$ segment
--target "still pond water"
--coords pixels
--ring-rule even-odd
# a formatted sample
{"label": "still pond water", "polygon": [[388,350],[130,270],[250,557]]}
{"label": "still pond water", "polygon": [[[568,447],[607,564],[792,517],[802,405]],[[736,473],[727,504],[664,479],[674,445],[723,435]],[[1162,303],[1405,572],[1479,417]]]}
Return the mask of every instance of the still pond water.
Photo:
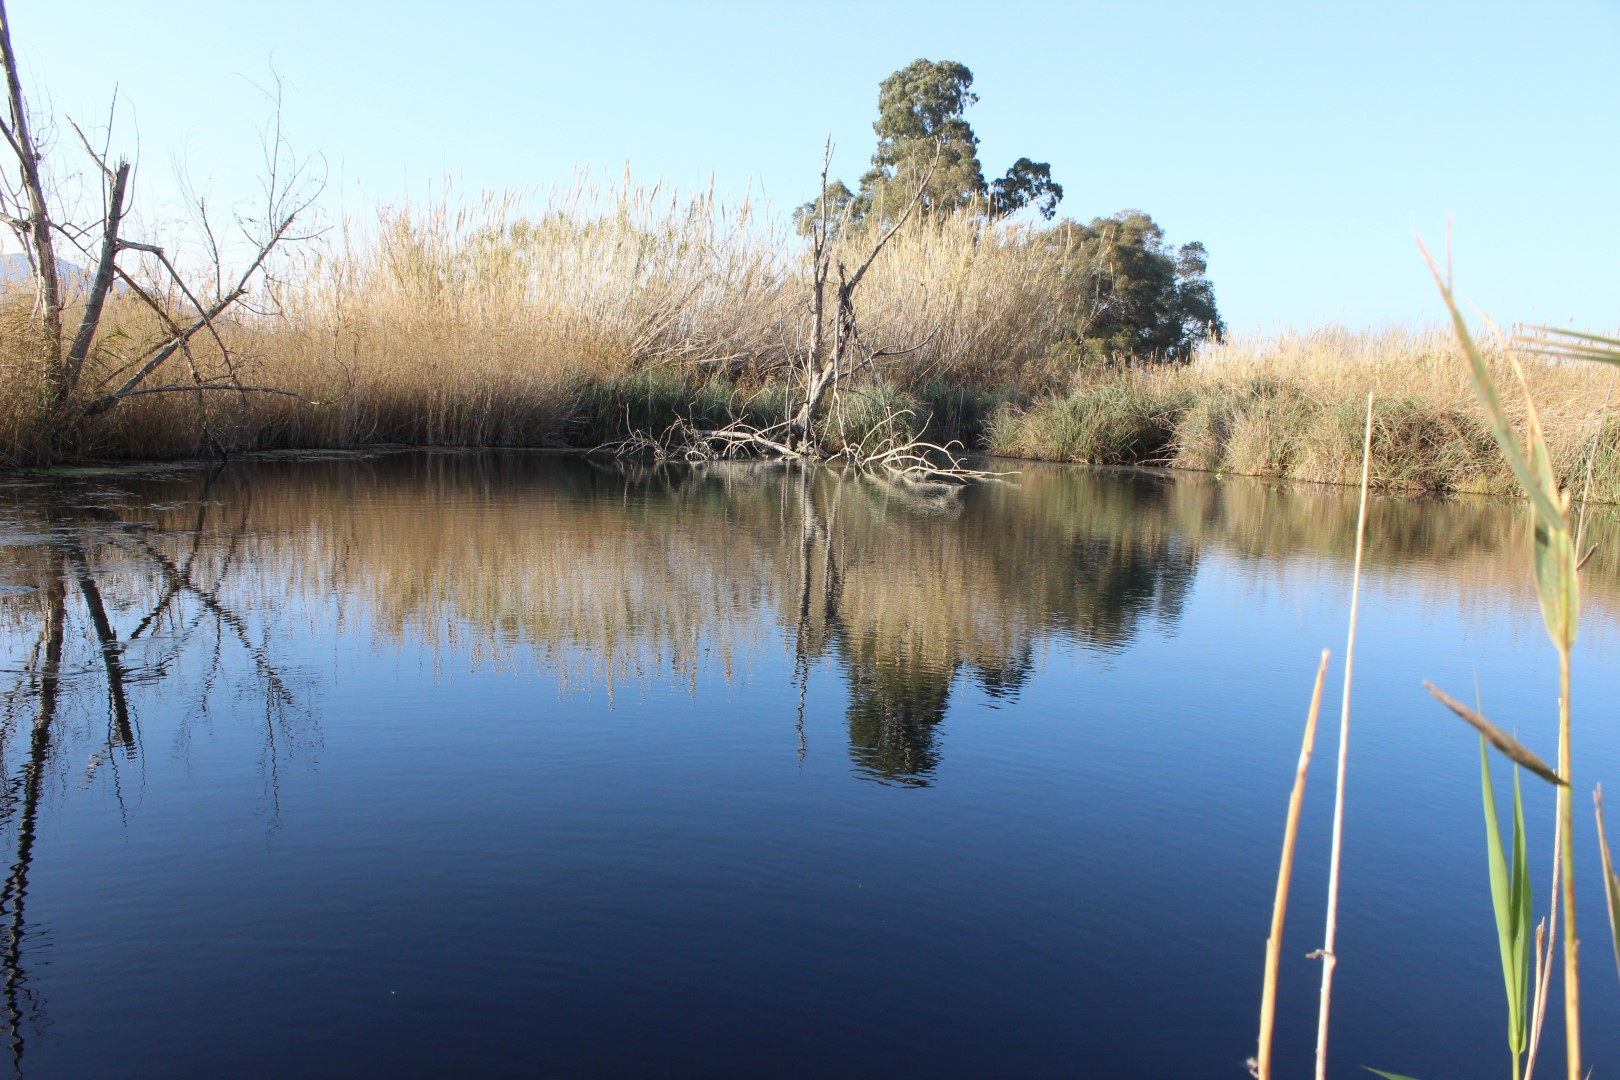
{"label": "still pond water", "polygon": [[[1241,1077],[1253,1048],[1261,969],[1286,801],[1318,651],[1334,648],[1328,708],[1307,799],[1282,971],[1279,1075],[1305,1075],[1314,1037],[1329,824],[1355,504],[1344,492],[1180,475],[1028,468],[1013,482],[942,494],[783,468],[639,469],[533,454],[407,453],[92,472],[0,480],[0,848],[0,1038],[23,1076],[962,1076]],[[1504,1075],[1501,984],[1486,882],[1476,740],[1420,689],[1425,678],[1471,700],[1552,757],[1557,668],[1527,584],[1526,520],[1510,503],[1389,499],[1372,506],[1352,737],[1332,1075],[1373,1065],[1429,1079]],[[1576,669],[1578,807],[1599,779],[1620,790],[1620,527],[1601,516]],[[1590,816],[1578,814],[1588,1056],[1605,1076],[1620,1068],[1620,989],[1609,953]],[[1550,797],[1528,782],[1538,913],[1549,877]]]}

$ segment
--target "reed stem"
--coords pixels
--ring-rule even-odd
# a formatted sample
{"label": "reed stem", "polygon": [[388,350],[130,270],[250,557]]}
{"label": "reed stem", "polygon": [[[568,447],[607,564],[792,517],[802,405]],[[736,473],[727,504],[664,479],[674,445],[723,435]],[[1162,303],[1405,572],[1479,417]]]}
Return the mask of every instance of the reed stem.
{"label": "reed stem", "polygon": [[1289,802],[1270,933],[1267,943],[1265,972],[1261,1008],[1258,1049],[1251,1073],[1260,1080],[1271,1080],[1271,1051],[1273,1038],[1279,958],[1299,820],[1330,651],[1323,649],[1316,676],[1293,787]]}
{"label": "reed stem", "polygon": [[1324,965],[1320,996],[1316,1054],[1316,1079],[1325,1080],[1332,985],[1336,961],[1335,949],[1342,843],[1352,676],[1359,601],[1359,584],[1363,559],[1370,478],[1370,448],[1372,431],[1374,394],[1368,393],[1364,436],[1361,485],[1341,710],[1329,885],[1324,944],[1320,954]]}
{"label": "reed stem", "polygon": [[1557,938],[1557,918],[1561,884],[1563,819],[1555,814],[1555,829],[1549,915],[1544,924],[1546,936],[1542,936],[1542,927],[1538,927],[1536,942],[1536,979],[1524,1080],[1532,1080],[1540,1046],[1548,1002],[1552,968],[1551,957]]}
{"label": "reed stem", "polygon": [[1576,933],[1573,838],[1570,717],[1570,651],[1567,645],[1560,644],[1560,700],[1559,771],[1565,782],[1558,790],[1558,813],[1562,832],[1563,866],[1561,883],[1565,918],[1564,933],[1564,987],[1568,1080],[1582,1080],[1579,1002],[1578,939]]}

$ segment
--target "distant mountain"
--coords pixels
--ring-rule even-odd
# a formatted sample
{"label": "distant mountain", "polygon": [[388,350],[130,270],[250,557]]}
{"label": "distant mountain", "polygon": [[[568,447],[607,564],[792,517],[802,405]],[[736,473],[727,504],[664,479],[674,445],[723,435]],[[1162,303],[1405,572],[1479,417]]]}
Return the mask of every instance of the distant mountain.
{"label": "distant mountain", "polygon": [[[34,274],[26,257],[19,253],[0,254],[0,290],[8,291],[21,288],[31,288],[34,281]],[[58,258],[57,263],[60,279],[66,293],[87,292],[93,280],[93,271]]]}

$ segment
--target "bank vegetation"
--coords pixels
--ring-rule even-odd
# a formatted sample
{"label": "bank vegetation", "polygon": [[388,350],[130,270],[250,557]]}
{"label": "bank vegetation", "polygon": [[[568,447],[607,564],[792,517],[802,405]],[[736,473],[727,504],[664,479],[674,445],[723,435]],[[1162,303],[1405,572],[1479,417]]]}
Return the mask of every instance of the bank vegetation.
{"label": "bank vegetation", "polygon": [[[264,204],[223,218],[202,195],[191,195],[192,235],[146,235],[132,229],[132,166],[114,151],[117,105],[102,127],[32,113],[0,2],[0,60],[7,82],[0,216],[20,250],[0,264],[0,464],[209,455],[264,449],[388,445],[608,447],[727,456],[766,448],[819,459],[885,460],[886,448],[928,444],[1053,461],[1154,465],[1341,483],[1357,480],[1361,401],[1377,394],[1372,478],[1394,489],[1508,491],[1512,484],[1472,403],[1454,342],[1442,332],[1318,330],[1250,339],[1225,332],[1201,243],[1172,244],[1150,215],[1133,209],[1086,221],[1057,217],[1064,191],[1047,164],[1021,156],[1001,179],[987,180],[966,110],[978,100],[966,65],[918,58],[880,84],[872,166],[853,189],[833,178],[830,144],[818,196],[786,216],[655,186],[584,180],[540,198],[495,194],[389,207],[368,218],[321,222],[322,163],[295,153],[281,131],[277,95],[264,130]],[[1560,362],[1529,364],[1556,465],[1569,478],[1596,444],[1595,497],[1620,500],[1620,429],[1606,430],[1608,375]]]}
{"label": "bank vegetation", "polygon": [[[685,419],[706,426],[783,420],[789,371],[806,330],[807,267],[800,238],[762,223],[751,208],[628,184],[575,186],[528,215],[513,196],[395,208],[340,229],[321,246],[289,254],[255,299],[216,322],[219,338],[192,342],[197,365],[221,368],[223,343],[244,383],[282,388],[294,395],[173,393],[131,400],[81,426],[61,453],[77,457],[168,457],[227,450],[391,444],[589,447]],[[873,345],[911,348],[866,374],[826,422],[833,445],[887,410],[920,434],[1014,457],[1115,464],[1134,463],[1350,484],[1358,476],[1361,403],[1377,392],[1373,473],[1376,483],[1407,490],[1503,491],[1511,487],[1471,398],[1453,342],[1444,332],[1318,330],[1204,341],[1186,358],[1102,352],[1087,330],[1110,314],[1104,279],[1116,244],[1142,249],[1130,214],[1084,226],[990,222],[962,214],[926,216],[895,236],[862,285],[862,332]],[[52,441],[29,290],[13,288],[0,308],[0,455],[13,464],[39,460]],[[1587,366],[1530,362],[1529,373],[1559,467],[1572,474],[1593,442],[1612,376]],[[84,384],[108,382],[166,328],[128,292],[115,292],[104,310],[102,345],[85,360]],[[1594,495],[1620,499],[1620,423],[1611,419],[1600,445]],[[850,234],[834,242],[857,249],[865,238]]]}

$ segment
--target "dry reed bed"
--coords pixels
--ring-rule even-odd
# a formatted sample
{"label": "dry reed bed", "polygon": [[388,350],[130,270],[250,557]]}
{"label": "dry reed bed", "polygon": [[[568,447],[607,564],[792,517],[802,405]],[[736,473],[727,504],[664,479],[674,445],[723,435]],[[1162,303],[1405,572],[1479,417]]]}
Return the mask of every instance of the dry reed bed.
{"label": "dry reed bed", "polygon": [[[1329,329],[1259,338],[1236,336],[1202,349],[1192,364],[1083,373],[1068,394],[1051,396],[1023,409],[1009,409],[992,424],[991,447],[1004,454],[1050,460],[1158,464],[1209,471],[1351,485],[1359,481],[1361,432],[1367,393],[1376,394],[1371,475],[1376,486],[1399,490],[1505,493],[1515,489],[1474,402],[1454,339],[1440,330],[1363,332]],[[1524,365],[1559,469],[1568,484],[1579,492],[1614,375],[1604,367],[1528,361]],[[1610,419],[1598,450],[1592,497],[1600,502],[1620,501],[1620,424]],[[1514,378],[1501,350],[1491,358],[1500,380]]]}
{"label": "dry reed bed", "polygon": [[[587,445],[692,415],[716,424],[736,415],[767,422],[782,413],[785,371],[809,333],[801,242],[753,210],[625,183],[577,184],[530,212],[512,195],[391,209],[364,224],[346,223],[323,245],[277,267],[275,292],[255,305],[275,315],[247,315],[220,328],[241,359],[244,382],[293,390],[319,405],[266,395],[161,395],[131,402],[96,422],[73,449],[87,457],[158,457],[202,453],[210,439],[237,449],[366,445]],[[874,347],[918,347],[884,364],[886,395],[934,420],[934,437],[978,436],[999,454],[1054,460],[1145,463],[1343,483],[1359,475],[1360,404],[1369,389],[1380,395],[1373,475],[1388,488],[1507,491],[1507,478],[1476,415],[1454,342],[1442,331],[1315,331],[1229,339],[1205,348],[1189,366],[1075,369],[1066,339],[1080,315],[1074,281],[1064,280],[1061,231],[978,223],[960,216],[922,222],[898,235],[861,288],[862,337]],[[45,444],[38,372],[23,297],[0,307],[0,460],[25,461]],[[1585,368],[1532,363],[1531,382],[1561,466],[1572,477],[1595,430],[1609,375]],[[91,381],[109,375],[155,328],[126,297],[109,316],[115,328],[90,364]],[[1598,497],[1620,501],[1619,423],[1599,460]]]}

